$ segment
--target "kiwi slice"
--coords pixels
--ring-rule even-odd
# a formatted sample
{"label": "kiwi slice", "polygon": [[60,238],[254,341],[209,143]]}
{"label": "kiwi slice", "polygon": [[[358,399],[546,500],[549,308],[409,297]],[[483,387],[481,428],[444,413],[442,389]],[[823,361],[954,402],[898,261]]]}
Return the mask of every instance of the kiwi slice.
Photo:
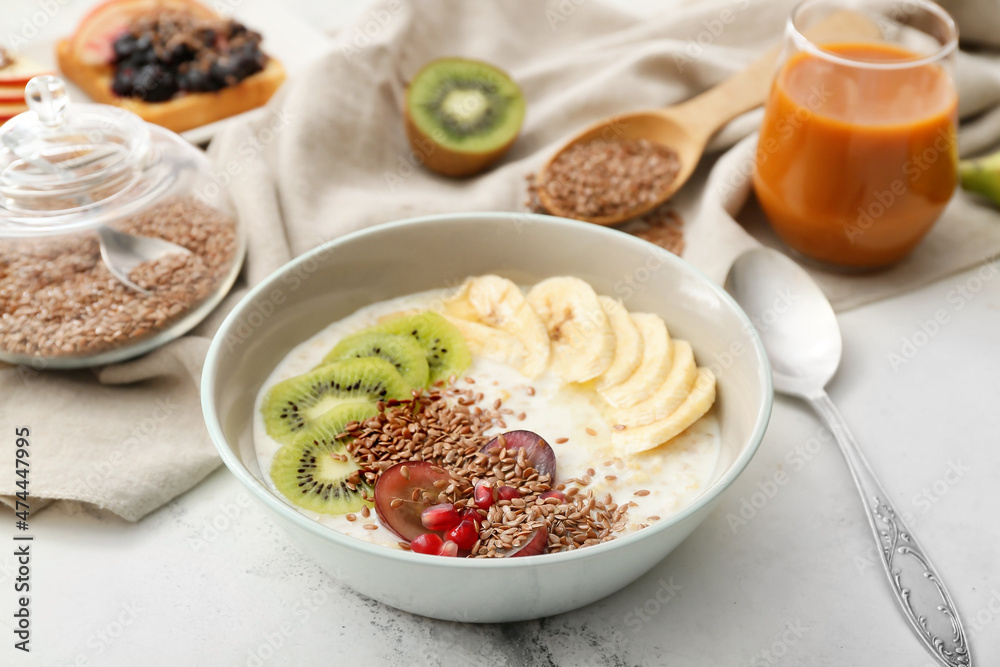
{"label": "kiwi slice", "polygon": [[271,479],[277,489],[294,504],[305,509],[324,514],[342,514],[359,511],[366,503],[361,494],[364,489],[371,498],[373,493],[371,485],[364,482],[350,486],[349,477],[360,468],[346,448],[346,439],[341,437],[351,421],[362,421],[376,414],[375,406],[366,402],[340,404],[318,418],[308,432],[302,434],[291,443],[283,445],[276,454],[271,464]]}
{"label": "kiwi slice", "polygon": [[271,388],[264,400],[261,408],[267,433],[279,442],[288,443],[311,426],[323,415],[337,406],[346,403],[366,402],[372,405],[381,400],[410,398],[410,388],[393,365],[377,357],[350,359],[328,364],[278,383]]}
{"label": "kiwi slice", "polygon": [[445,58],[430,62],[417,73],[407,88],[404,117],[408,136],[413,148],[423,159],[428,168],[446,175],[463,176],[481,171],[499,159],[516,139],[522,125],[525,112],[525,101],[520,88],[505,72],[485,62],[458,58]]}
{"label": "kiwi slice", "polygon": [[427,385],[429,377],[428,361],[423,348],[413,337],[367,330],[343,338],[323,359],[323,364],[354,358],[378,357],[392,364],[410,387],[423,387]]}
{"label": "kiwi slice", "polygon": [[471,363],[471,355],[463,337],[457,328],[439,314],[431,311],[425,311],[415,314],[407,315],[392,319],[373,327],[373,331],[412,337],[423,348],[429,367],[429,382],[433,383],[439,380],[447,380],[451,375],[460,376]]}

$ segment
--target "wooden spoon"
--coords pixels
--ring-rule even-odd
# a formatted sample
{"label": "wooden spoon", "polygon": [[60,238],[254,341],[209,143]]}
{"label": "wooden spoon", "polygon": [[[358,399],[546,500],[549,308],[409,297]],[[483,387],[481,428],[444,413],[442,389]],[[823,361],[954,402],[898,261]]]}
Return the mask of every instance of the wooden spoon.
{"label": "wooden spoon", "polygon": [[[774,47],[745,69],[705,92],[683,102],[667,108],[635,112],[606,119],[586,129],[568,142],[546,163],[539,175],[538,198],[546,210],[553,215],[581,219],[600,225],[616,224],[643,214],[655,208],[671,197],[690,177],[702,155],[709,140],[720,128],[735,117],[764,103],[768,94],[780,53],[780,47]],[[549,195],[544,186],[546,174],[555,159],[572,146],[598,139],[606,141],[642,139],[669,147],[677,153],[681,168],[674,180],[651,202],[637,203],[636,207],[620,215],[588,218],[561,208]],[[812,42],[855,41],[870,41],[882,39],[877,25],[863,14],[843,10],[833,13],[804,33]]]}

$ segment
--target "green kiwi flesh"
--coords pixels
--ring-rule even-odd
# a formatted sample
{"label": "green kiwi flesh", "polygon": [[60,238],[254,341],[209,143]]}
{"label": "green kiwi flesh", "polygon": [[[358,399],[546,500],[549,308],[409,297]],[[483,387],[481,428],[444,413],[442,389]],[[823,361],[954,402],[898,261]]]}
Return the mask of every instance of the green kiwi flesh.
{"label": "green kiwi flesh", "polygon": [[519,133],[525,113],[525,101],[520,89],[505,72],[487,63],[459,58],[444,58],[426,64],[410,82],[407,97],[407,110],[412,121],[420,132],[445,148],[466,153],[487,153],[509,145]]}
{"label": "green kiwi flesh", "polygon": [[393,365],[381,358],[369,357],[349,359],[321,366],[304,374],[287,379],[274,385],[264,398],[261,408],[267,433],[278,442],[287,443],[311,427],[326,412],[345,403],[367,402],[374,406],[376,402],[394,399],[404,400],[411,397],[410,388]]}
{"label": "green kiwi flesh", "polygon": [[270,473],[272,482],[278,490],[296,506],[319,513],[336,515],[359,511],[367,503],[362,496],[363,490],[370,499],[374,491],[365,481],[351,482],[351,475],[360,468],[347,449],[346,427],[349,423],[364,421],[376,413],[376,407],[368,402],[356,402],[338,405],[315,420],[311,428],[291,442],[282,446],[273,459]]}
{"label": "green kiwi flesh", "polygon": [[343,338],[323,359],[323,364],[354,358],[379,357],[393,365],[408,385],[413,388],[426,387],[429,377],[429,366],[423,347],[411,336],[393,334],[368,330]]}
{"label": "green kiwi flesh", "polygon": [[471,364],[472,358],[463,336],[456,327],[439,314],[431,311],[425,311],[420,313],[404,316],[389,320],[374,327],[375,331],[398,335],[406,335],[412,337],[424,349],[429,368],[429,382],[447,381],[451,376],[460,376]]}

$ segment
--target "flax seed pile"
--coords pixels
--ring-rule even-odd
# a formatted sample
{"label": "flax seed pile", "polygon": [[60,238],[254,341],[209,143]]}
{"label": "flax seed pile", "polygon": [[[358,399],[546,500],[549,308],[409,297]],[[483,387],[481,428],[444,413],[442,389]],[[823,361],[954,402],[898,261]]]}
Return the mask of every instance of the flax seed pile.
{"label": "flax seed pile", "polygon": [[[680,256],[684,249],[683,220],[673,211],[669,201],[647,213],[624,223],[617,227],[622,231],[644,239]],[[530,174],[526,177],[527,183],[527,200],[525,204],[528,211],[536,213],[550,213],[543,205],[538,197],[539,183],[536,174]],[[601,206],[600,197],[606,197],[610,191],[617,198],[621,193],[615,194],[610,184],[601,182],[598,178],[594,185],[590,186],[588,196],[596,200],[595,206]],[[676,168],[674,174],[660,187],[666,187],[676,175]],[[634,209],[635,203],[630,202],[625,208]],[[553,180],[550,172],[549,183]],[[575,175],[583,180],[583,176]]]}
{"label": "flax seed pile", "polygon": [[93,231],[55,239],[5,241],[0,244],[0,349],[7,353],[48,358],[87,356],[134,343],[165,329],[212,294],[229,271],[237,253],[236,223],[228,216],[192,198],[172,198],[120,223],[116,228],[132,234],[160,238],[177,243],[191,251],[190,255],[175,254],[137,266],[129,276],[134,283],[152,292],[148,297],[123,285],[112,276],[101,259],[97,235]]}
{"label": "flax seed pile", "polygon": [[680,256],[684,250],[685,244],[683,232],[683,221],[677,213],[670,209],[668,204],[665,204],[640,217],[624,223],[619,229],[627,233],[634,235]]}
{"label": "flax seed pile", "polygon": [[[538,528],[548,529],[547,553],[571,550],[612,540],[625,526],[629,504],[616,505],[609,494],[602,498],[595,498],[593,492],[585,489],[591,479],[571,479],[553,485],[548,475],[540,475],[525,459],[524,450],[514,451],[491,449],[489,454],[480,451],[493,437],[484,434],[493,426],[506,427],[504,418],[513,414],[498,401],[488,408],[480,407],[483,395],[472,389],[441,384],[418,394],[410,401],[379,404],[379,414],[364,422],[347,424],[347,435],[354,437],[347,447],[361,468],[349,481],[354,485],[374,484],[382,472],[398,463],[410,461],[429,461],[450,474],[450,482],[440,480],[435,491],[414,492],[413,499],[432,504],[450,502],[459,510],[475,507],[472,498],[474,484],[485,482],[494,488],[505,485],[517,488],[522,496],[511,500],[499,500],[488,510],[476,509],[482,518],[478,539],[469,556],[479,558],[505,557],[508,551],[524,545]],[[564,492],[566,500],[539,497],[552,489]],[[363,489],[362,496],[371,499]]]}
{"label": "flax seed pile", "polygon": [[618,216],[633,210],[638,206],[652,202],[674,181],[681,167],[676,153],[670,148],[644,140],[624,140],[608,141],[598,140],[572,146],[557,156],[538,183],[538,187],[546,192],[560,210],[572,213],[574,217],[592,218]]}

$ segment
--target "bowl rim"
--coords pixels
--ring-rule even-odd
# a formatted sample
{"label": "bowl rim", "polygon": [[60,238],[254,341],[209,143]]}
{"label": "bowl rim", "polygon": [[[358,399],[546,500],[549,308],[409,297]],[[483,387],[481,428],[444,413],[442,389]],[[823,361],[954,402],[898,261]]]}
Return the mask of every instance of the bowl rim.
{"label": "bowl rim", "polygon": [[648,539],[686,520],[716,500],[744,470],[759,448],[770,419],[774,397],[770,364],[760,337],[750,318],[727,292],[691,263],[665,250],[663,259],[696,276],[740,318],[762,365],[761,393],[763,397],[748,444],[719,478],[690,503],[674,514],[654,525],[621,538],[583,549],[509,559],[442,558],[372,543],[347,535],[307,517],[279,497],[251,474],[228,443],[213,404],[216,383],[214,370],[219,360],[226,331],[233,326],[258,295],[266,292],[288,272],[337,246],[350,243],[357,239],[398,228],[452,220],[510,220],[514,217],[564,228],[587,228],[588,232],[607,235],[609,241],[649,243],[635,237],[627,240],[622,232],[584,222],[542,214],[511,212],[460,212],[419,216],[375,225],[340,236],[299,255],[275,270],[244,295],[226,317],[213,337],[203,367],[201,385],[201,401],[203,417],[213,443],[226,467],[261,503],[302,530],[364,555],[412,564],[453,568],[499,569],[560,564],[569,561],[597,557]]}

